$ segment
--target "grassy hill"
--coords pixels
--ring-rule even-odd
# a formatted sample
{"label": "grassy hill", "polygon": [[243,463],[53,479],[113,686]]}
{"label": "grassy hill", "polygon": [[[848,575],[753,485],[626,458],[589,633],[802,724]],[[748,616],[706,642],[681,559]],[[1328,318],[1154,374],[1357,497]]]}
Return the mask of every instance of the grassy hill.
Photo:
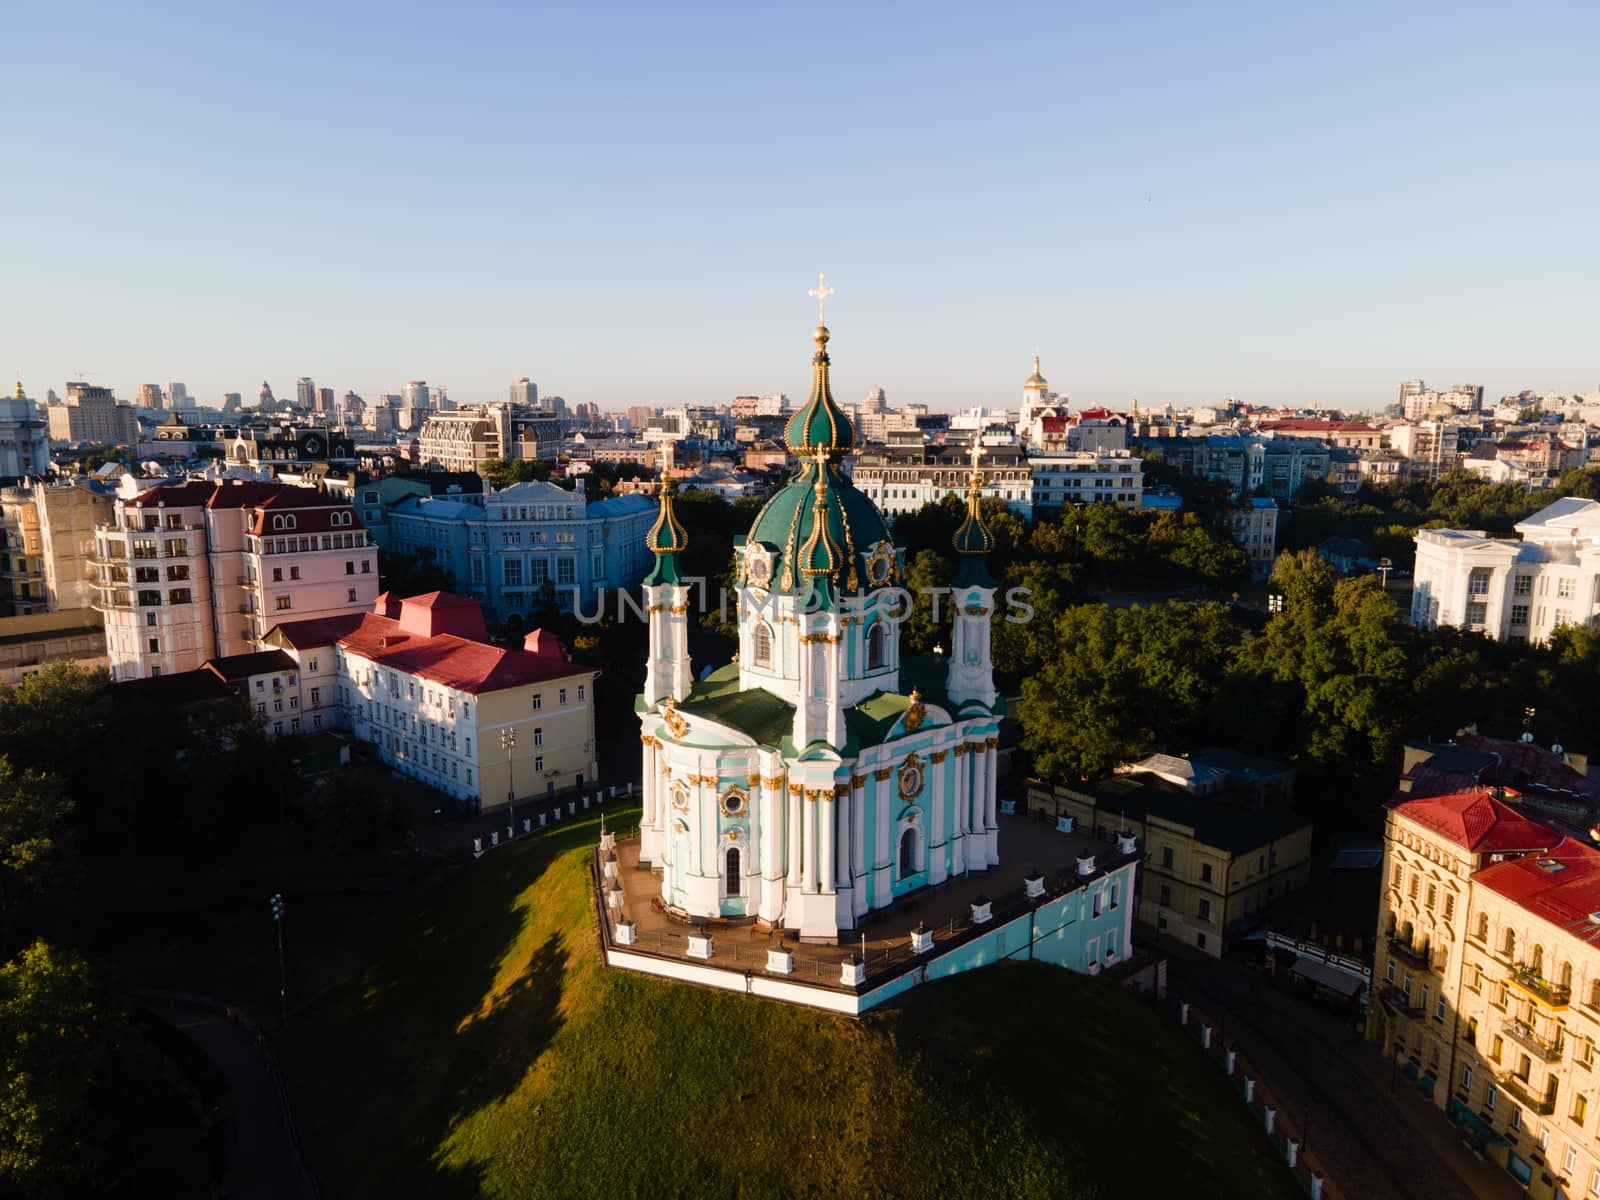
{"label": "grassy hill", "polygon": [[[287,925],[295,1015],[278,1051],[312,1165],[327,1197],[725,1196],[1295,1196],[1299,1194],[1216,1070],[1167,1023],[1131,994],[1055,968],[1024,963],[971,974],[913,991],[904,1005],[861,1022],[607,971],[601,966],[587,897],[586,853],[598,834],[592,821],[498,851],[472,866],[433,872],[421,886],[401,895],[291,904]],[[118,957],[135,982],[221,994],[266,1017],[276,1010],[274,942],[265,909],[150,936]]]}

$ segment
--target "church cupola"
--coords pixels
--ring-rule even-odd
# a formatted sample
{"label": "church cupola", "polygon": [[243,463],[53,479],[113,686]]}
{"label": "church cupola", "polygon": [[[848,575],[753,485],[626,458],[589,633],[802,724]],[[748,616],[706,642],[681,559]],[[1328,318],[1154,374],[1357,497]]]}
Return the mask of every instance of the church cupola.
{"label": "church cupola", "polygon": [[980,492],[982,479],[979,467],[981,444],[975,440],[972,450],[972,472],[969,478],[966,515],[953,537],[953,546],[958,556],[958,563],[954,578],[956,585],[970,584],[992,588],[995,584],[987,568],[986,556],[993,550],[993,538],[982,517]]}
{"label": "church cupola", "polygon": [[1040,357],[1036,354],[1033,359],[1033,373],[1024,383],[1024,392],[1044,392],[1047,388],[1047,382],[1040,372]]}
{"label": "church cupola", "polygon": [[952,647],[946,680],[948,696],[959,705],[974,701],[992,708],[997,700],[992,668],[990,630],[997,584],[988,570],[986,557],[993,547],[993,538],[983,521],[980,496],[981,476],[978,466],[982,447],[975,441],[972,452],[973,464],[967,495],[967,513],[952,542],[960,560],[952,579],[953,620]]}
{"label": "church cupola", "polygon": [[809,294],[819,299],[819,323],[813,335],[817,348],[812,360],[813,382],[809,398],[785,426],[785,441],[790,452],[802,457],[810,457],[820,449],[830,457],[840,457],[854,446],[855,432],[850,418],[832,397],[829,377],[830,359],[826,348],[831,335],[821,318],[825,313],[825,298],[833,292],[819,276],[819,288]]}
{"label": "church cupola", "polygon": [[816,477],[813,487],[814,499],[810,514],[811,529],[801,548],[799,557],[801,574],[813,580],[830,579],[836,576],[845,565],[845,554],[840,550],[830,525],[832,515],[829,504],[828,470],[827,451],[819,445],[815,452],[815,465]]}
{"label": "church cupola", "polygon": [[647,546],[655,556],[655,566],[645,581],[647,585],[665,583],[678,583],[680,578],[675,557],[687,547],[687,533],[675,514],[672,497],[676,489],[670,474],[670,452],[664,448],[658,517],[647,534]]}
{"label": "church cupola", "polygon": [[684,585],[676,558],[687,546],[687,533],[675,515],[672,499],[674,488],[671,476],[671,444],[663,446],[663,464],[660,491],[660,510],[656,521],[647,534],[647,545],[655,556],[655,565],[642,584],[648,607],[649,656],[644,691],[645,704],[652,706],[663,699],[682,700],[688,696],[693,680],[687,642],[687,614],[691,589]]}

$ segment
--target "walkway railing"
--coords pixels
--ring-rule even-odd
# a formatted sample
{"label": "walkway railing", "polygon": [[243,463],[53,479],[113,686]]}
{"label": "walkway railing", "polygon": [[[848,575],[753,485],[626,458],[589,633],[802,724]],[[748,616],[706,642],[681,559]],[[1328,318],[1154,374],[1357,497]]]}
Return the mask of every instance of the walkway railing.
{"label": "walkway railing", "polygon": [[1225,1043],[1220,1024],[1191,1002],[1179,999],[1176,1006],[1176,1016],[1179,1024],[1198,1044],[1203,1054],[1224,1072],[1230,1084],[1264,1132],[1271,1146],[1285,1162],[1297,1182],[1312,1200],[1346,1200],[1345,1194],[1329,1180],[1318,1157],[1309,1149],[1305,1128],[1294,1122],[1252,1062],[1235,1047]]}

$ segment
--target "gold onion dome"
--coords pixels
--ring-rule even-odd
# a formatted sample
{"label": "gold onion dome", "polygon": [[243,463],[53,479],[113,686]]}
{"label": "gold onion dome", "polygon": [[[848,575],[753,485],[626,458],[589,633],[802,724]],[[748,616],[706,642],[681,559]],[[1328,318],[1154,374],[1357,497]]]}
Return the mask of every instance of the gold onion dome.
{"label": "gold onion dome", "polygon": [[647,546],[656,557],[656,565],[645,582],[650,585],[679,582],[675,558],[687,545],[687,532],[675,514],[672,498],[676,486],[664,464],[660,488],[660,507],[657,519],[647,534]]}
{"label": "gold onion dome", "polygon": [[952,538],[953,547],[960,556],[954,582],[961,585],[993,586],[993,581],[987,569],[985,558],[993,548],[993,536],[987,528],[982,517],[980,491],[982,479],[978,464],[982,447],[975,442],[973,448],[973,468],[969,480],[966,516]]}
{"label": "gold onion dome", "polygon": [[1047,387],[1047,382],[1040,372],[1040,357],[1036,354],[1033,359],[1034,372],[1025,382],[1025,388],[1031,388],[1043,389]]}
{"label": "gold onion dome", "polygon": [[801,573],[808,577],[830,577],[838,573],[845,559],[835,542],[833,532],[829,526],[829,514],[827,470],[827,450],[819,446],[815,453],[817,477],[813,487],[814,501],[811,513],[811,531],[800,551]]}
{"label": "gold onion dome", "polygon": [[790,419],[785,428],[785,443],[792,454],[809,457],[821,448],[830,456],[839,456],[849,451],[854,444],[855,432],[850,418],[832,397],[829,376],[830,360],[826,350],[830,335],[825,325],[819,324],[813,335],[817,348],[813,358],[813,385],[809,399]]}

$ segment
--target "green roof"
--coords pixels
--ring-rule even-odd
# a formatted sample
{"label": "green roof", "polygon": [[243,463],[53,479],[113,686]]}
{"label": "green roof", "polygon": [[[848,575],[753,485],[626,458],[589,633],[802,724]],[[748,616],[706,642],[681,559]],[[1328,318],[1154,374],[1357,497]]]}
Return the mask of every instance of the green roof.
{"label": "green roof", "polygon": [[[812,577],[831,580],[837,587],[853,591],[870,588],[866,551],[877,543],[893,543],[886,520],[876,506],[831,461],[821,468],[815,458],[803,462],[795,476],[762,507],[746,539],[777,548],[770,577],[770,588],[783,592],[804,591],[808,580],[803,571],[811,564],[807,558],[823,559],[826,541],[843,552],[833,573]],[[817,502],[815,486],[819,469],[823,470],[824,516],[826,538],[813,538]],[[894,581],[894,571],[885,583]]]}
{"label": "green roof", "polygon": [[689,695],[678,707],[682,712],[720,722],[745,734],[761,745],[780,749],[792,733],[794,706],[764,689],[739,690],[739,664],[731,662],[693,685]]}
{"label": "green roof", "polygon": [[821,447],[834,456],[851,450],[855,440],[855,430],[848,416],[832,398],[829,380],[829,357],[825,349],[830,336],[826,327],[819,325],[813,334],[817,349],[813,357],[813,388],[807,401],[790,419],[785,426],[785,440],[790,452],[806,457]]}

